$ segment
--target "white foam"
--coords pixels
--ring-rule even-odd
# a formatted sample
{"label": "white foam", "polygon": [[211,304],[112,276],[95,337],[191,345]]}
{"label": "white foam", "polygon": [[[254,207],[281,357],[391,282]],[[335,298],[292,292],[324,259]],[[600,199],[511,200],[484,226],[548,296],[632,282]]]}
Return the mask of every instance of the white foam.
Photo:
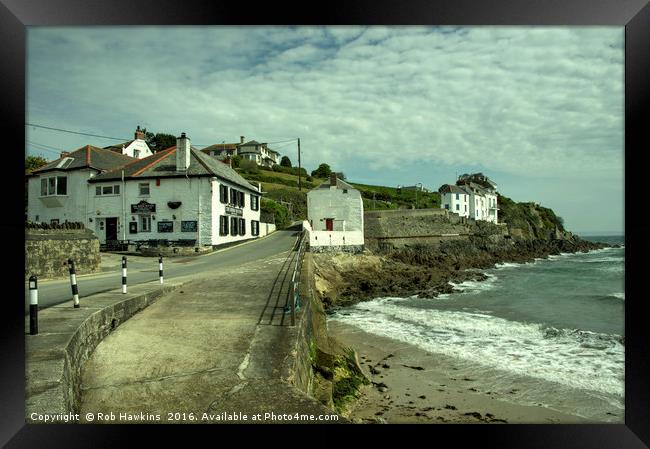
{"label": "white foam", "polygon": [[624,393],[624,346],[612,336],[580,331],[564,331],[550,332],[539,325],[506,320],[482,313],[474,313],[413,308],[398,302],[383,299],[364,303],[348,309],[351,314],[334,319],[357,326],[367,332],[403,341],[434,353],[440,353],[492,368],[504,370],[553,382],[558,382],[573,388],[580,388],[621,397]]}
{"label": "white foam", "polygon": [[468,280],[460,283],[448,282],[456,289],[462,290],[462,294],[477,294],[489,290],[493,289],[498,278],[495,274],[485,273],[488,278],[482,281]]}
{"label": "white foam", "polygon": [[625,300],[625,293],[614,293],[610,295],[613,296],[619,299]]}
{"label": "white foam", "polygon": [[523,264],[515,263],[503,262],[505,263],[499,263],[494,266],[498,269],[511,268],[515,268],[523,266],[521,265]]}

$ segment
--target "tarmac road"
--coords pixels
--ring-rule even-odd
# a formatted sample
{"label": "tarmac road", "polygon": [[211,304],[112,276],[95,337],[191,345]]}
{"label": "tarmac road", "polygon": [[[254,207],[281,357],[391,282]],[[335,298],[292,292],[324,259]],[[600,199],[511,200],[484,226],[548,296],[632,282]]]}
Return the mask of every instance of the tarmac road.
{"label": "tarmac road", "polygon": [[[263,238],[247,242],[211,253],[197,256],[168,258],[164,258],[164,280],[170,280],[182,277],[200,277],[206,272],[221,268],[230,268],[281,253],[290,250],[296,241],[301,225],[296,225],[286,230],[279,230]],[[80,302],[83,303],[85,297],[95,294],[121,288],[121,255],[102,253],[103,272],[86,275],[78,275],[77,280]],[[39,309],[41,309],[71,300],[72,296],[69,278],[53,280],[38,280]],[[157,257],[128,256],[127,279],[129,285],[159,281]],[[25,314],[29,314],[29,297],[28,282],[25,282]]]}

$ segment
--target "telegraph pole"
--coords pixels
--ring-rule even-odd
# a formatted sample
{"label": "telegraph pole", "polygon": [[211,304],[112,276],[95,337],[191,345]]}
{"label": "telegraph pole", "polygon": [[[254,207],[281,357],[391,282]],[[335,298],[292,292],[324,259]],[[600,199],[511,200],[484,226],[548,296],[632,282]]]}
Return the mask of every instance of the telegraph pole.
{"label": "telegraph pole", "polygon": [[301,155],[300,142],[300,138],[297,139],[298,147],[298,163],[299,167],[298,176],[299,178],[298,183],[299,191],[301,191]]}

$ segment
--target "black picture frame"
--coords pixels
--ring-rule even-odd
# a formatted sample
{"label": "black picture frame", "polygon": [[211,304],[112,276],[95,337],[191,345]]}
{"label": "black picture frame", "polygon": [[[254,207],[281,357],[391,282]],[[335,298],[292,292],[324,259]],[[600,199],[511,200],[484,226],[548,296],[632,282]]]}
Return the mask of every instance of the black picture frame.
{"label": "black picture frame", "polygon": [[174,225],[173,221],[158,221],[157,224],[157,229],[158,233],[170,233],[174,232]]}
{"label": "black picture frame", "polygon": [[[393,3],[385,0],[348,2],[339,0],[302,7],[282,6],[276,3],[257,3],[253,13],[249,4],[186,0],[178,1],[115,0],[108,2],[83,2],[79,0],[2,0],[0,7],[0,37],[2,57],[2,107],[6,138],[12,141],[25,133],[25,61],[26,27],[44,25],[213,25],[252,24],[487,25],[617,25],[626,27],[625,184],[625,205],[632,205],[641,200],[640,180],[644,179],[643,151],[647,146],[644,130],[650,102],[649,79],[650,7],[645,0],[571,0],[567,1],[499,0],[487,2],[479,0],[436,1],[414,0]],[[415,445],[416,437],[426,444],[461,444],[471,438],[488,447],[619,448],[648,447],[650,440],[650,355],[644,302],[647,294],[641,286],[641,277],[648,251],[647,231],[650,227],[647,218],[626,206],[625,226],[626,240],[626,396],[625,425],[501,425],[371,426],[353,426],[355,431],[364,432],[365,445],[374,438],[385,439],[387,430]],[[142,433],[169,441],[171,434],[183,433],[198,442],[201,435],[219,439],[213,426],[188,426],[26,425],[24,418],[24,309],[19,300],[8,304],[2,334],[3,354],[1,392],[0,445],[4,447],[121,447],[133,445],[135,435]],[[24,206],[19,194],[9,198],[7,215],[0,225],[3,236],[23,234]],[[5,160],[9,177],[19,176],[20,152],[11,150]],[[290,434],[298,445],[296,433],[284,426],[265,426],[264,435]],[[18,263],[5,267],[11,290],[18,289]],[[8,241],[11,254],[25,253],[19,238]],[[333,436],[333,445],[340,438]]]}
{"label": "black picture frame", "polygon": [[197,232],[198,230],[198,224],[196,220],[189,220],[187,221],[181,221],[181,232]]}

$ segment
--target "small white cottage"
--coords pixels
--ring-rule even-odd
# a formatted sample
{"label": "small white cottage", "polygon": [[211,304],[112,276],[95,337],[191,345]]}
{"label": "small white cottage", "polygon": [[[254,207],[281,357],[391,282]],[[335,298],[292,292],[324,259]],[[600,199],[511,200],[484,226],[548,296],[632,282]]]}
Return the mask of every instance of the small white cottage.
{"label": "small white cottage", "polygon": [[330,175],[330,182],[323,184],[307,193],[307,204],[308,220],[302,224],[308,233],[311,252],[328,251],[347,251],[358,252],[363,250],[364,244],[364,233],[363,202],[360,192],[345,182],[337,178],[335,172]]}

